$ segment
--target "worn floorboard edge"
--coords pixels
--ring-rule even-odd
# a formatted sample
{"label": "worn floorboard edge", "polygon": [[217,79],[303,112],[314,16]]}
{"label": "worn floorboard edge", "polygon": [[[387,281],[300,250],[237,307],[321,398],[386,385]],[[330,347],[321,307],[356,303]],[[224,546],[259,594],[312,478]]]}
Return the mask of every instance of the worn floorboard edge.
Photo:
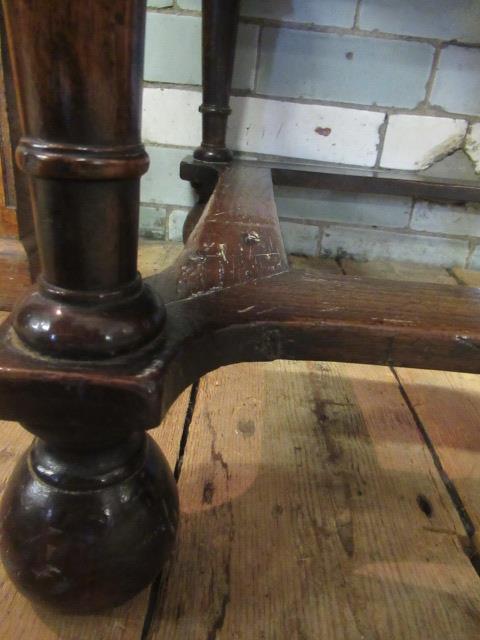
{"label": "worn floorboard edge", "polygon": [[[416,395],[414,383],[421,384],[426,373],[434,381],[440,381],[445,374],[443,372],[411,370],[406,385],[402,378],[405,370],[392,368],[392,372],[396,379],[401,393],[428,448],[438,472],[458,513],[468,537],[461,540],[463,551],[480,577],[480,550],[477,532],[480,518],[474,516],[470,499],[470,509],[465,500],[469,498],[462,486],[461,479],[451,475],[459,476],[457,468],[448,469],[442,458],[440,439],[433,429],[433,410],[424,420],[415,406]],[[405,263],[393,263],[388,265],[388,272],[385,277],[398,280],[416,281],[420,279],[440,284],[450,284],[458,286],[478,286],[480,282],[480,273],[458,268],[446,269],[439,267],[426,267]],[[367,276],[378,275],[378,272],[383,272],[382,263],[361,263],[350,261],[343,261],[344,273]],[[435,403],[432,391],[423,396],[433,404]],[[469,420],[464,418],[464,428],[468,430]],[[450,373],[451,378],[459,378],[462,374]],[[474,433],[470,424],[470,434]]]}
{"label": "worn floorboard edge", "polygon": [[199,385],[199,381],[196,381],[191,387],[189,398],[189,402],[185,418],[179,450],[174,470],[174,476],[177,483],[180,477],[184,454],[189,434],[189,430],[195,407]]}
{"label": "worn floorboard edge", "polygon": [[[184,454],[188,439],[189,430],[195,407],[199,384],[197,380],[188,391],[188,405],[186,410],[178,452],[176,459],[175,464],[172,468],[176,482],[178,483],[180,477]],[[152,624],[158,605],[158,600],[161,587],[165,574],[165,569],[159,575],[150,587],[149,599],[140,640],[147,640],[150,634]]]}
{"label": "worn floorboard edge", "polygon": [[401,393],[405,402],[409,408],[416,425],[424,440],[431,454],[433,461],[464,527],[468,538],[461,540],[463,549],[476,572],[480,577],[480,556],[475,539],[476,528],[472,520],[457,488],[453,480],[449,476],[443,465],[440,457],[432,441],[428,432],[428,428],[424,425],[399,377],[395,368],[391,366],[391,370],[397,381]]}

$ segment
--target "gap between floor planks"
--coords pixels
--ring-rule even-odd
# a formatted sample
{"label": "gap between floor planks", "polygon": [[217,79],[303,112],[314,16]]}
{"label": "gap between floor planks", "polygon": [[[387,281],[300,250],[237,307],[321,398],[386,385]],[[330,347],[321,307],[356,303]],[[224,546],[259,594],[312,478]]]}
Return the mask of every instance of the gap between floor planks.
{"label": "gap between floor planks", "polygon": [[[161,591],[148,636],[152,638],[307,638],[382,638],[381,629],[387,629],[389,638],[400,638],[407,629],[423,638],[437,637],[476,638],[480,613],[477,579],[460,548],[468,539],[410,412],[399,395],[396,381],[385,368],[299,363],[274,363],[266,365],[240,365],[215,372],[202,380],[186,446],[179,484],[182,502],[182,526],[177,554],[159,586]],[[32,609],[21,596],[12,594],[10,603],[0,596],[2,612],[10,608],[11,625],[0,627],[0,638],[140,638],[148,596],[147,592],[113,613],[74,620]],[[173,466],[181,442],[188,403],[188,392],[177,403],[156,436]],[[0,452],[2,482],[31,438],[18,427],[10,424],[9,452]],[[414,525],[414,554],[410,551],[401,514]],[[390,561],[400,548],[409,560],[395,569]],[[391,539],[379,530],[389,521],[401,535]],[[458,561],[435,571],[435,560],[447,558],[447,552]],[[153,242],[148,249],[153,272],[160,266]],[[358,461],[352,434],[366,448]],[[364,558],[363,571],[352,571],[353,558]],[[285,416],[264,395],[268,392],[285,408]],[[437,620],[432,630],[421,626],[426,616]],[[297,427],[293,433],[278,427],[280,420]],[[388,496],[390,508],[383,512],[378,500]],[[443,584],[447,577],[457,585],[451,593]],[[411,487],[404,477],[410,472],[416,477]],[[447,619],[444,612],[451,606],[458,608]],[[259,504],[270,507],[258,518]],[[362,517],[367,504],[374,517]],[[231,424],[217,426],[216,419],[227,419]],[[438,372],[405,372],[443,376]],[[316,499],[322,485],[328,491]],[[380,536],[371,546],[368,537]],[[325,469],[318,469],[319,456]],[[401,621],[400,613],[411,614]],[[388,400],[393,411],[384,408]],[[330,261],[328,269],[338,268]]]}

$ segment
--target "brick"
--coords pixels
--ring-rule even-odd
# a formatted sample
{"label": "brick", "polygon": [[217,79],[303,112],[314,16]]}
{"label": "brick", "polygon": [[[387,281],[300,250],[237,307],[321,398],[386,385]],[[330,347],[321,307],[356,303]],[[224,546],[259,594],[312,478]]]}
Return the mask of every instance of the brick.
{"label": "brick", "polygon": [[176,209],[171,211],[168,217],[168,241],[182,241],[183,226],[189,210]]}
{"label": "brick", "polygon": [[467,129],[467,121],[458,119],[399,114],[389,116],[384,146],[381,161],[381,167],[410,170],[416,170],[425,169],[438,160],[462,146]]}
{"label": "brick", "polygon": [[145,88],[143,94],[142,138],[146,142],[191,147],[195,147],[201,142],[201,117],[198,108],[202,100],[200,91],[158,88]]}
{"label": "brick", "polygon": [[165,240],[165,228],[166,210],[162,207],[156,207],[141,205],[140,207],[139,234],[142,237],[160,240]]}
{"label": "brick", "polygon": [[336,227],[332,226],[325,230],[321,247],[321,254],[350,257],[361,260],[395,260],[448,267],[464,265],[468,252],[468,242],[464,240],[446,238],[431,236],[422,236],[409,233],[368,229],[358,229],[351,227]]}
{"label": "brick", "polygon": [[147,3],[147,7],[154,8],[164,8],[173,7],[174,3],[173,0],[148,0]]}
{"label": "brick", "polygon": [[468,261],[467,268],[475,270],[480,271],[480,245],[477,245],[471,254],[471,255]]}
{"label": "brick", "polygon": [[[367,166],[373,166],[376,160],[379,130],[386,114],[355,109],[317,105],[293,103],[248,97],[233,97],[231,103],[233,111],[230,121],[228,140],[231,147],[239,151]],[[155,88],[146,88],[144,92],[143,137],[146,142],[191,147],[197,146],[201,138],[201,121],[198,109],[201,99],[200,92],[186,90]]]}
{"label": "brick", "polygon": [[447,235],[454,235],[480,237],[480,206],[474,204],[461,206],[444,205],[422,201],[416,203],[413,212],[411,223],[412,229],[434,233],[439,233]]}
{"label": "brick", "polygon": [[395,0],[363,0],[360,11],[359,22],[360,28],[367,30],[378,30],[382,32],[433,38],[444,40],[454,40],[476,43],[480,41],[480,5],[478,0],[403,0],[399,2]]}
{"label": "brick", "polygon": [[464,47],[450,46],[442,51],[430,100],[431,104],[450,112],[474,115],[480,115],[480,75],[477,71],[480,67],[480,49],[475,49]]}
{"label": "brick", "polygon": [[285,187],[275,187],[275,196],[279,217],[297,218],[312,222],[325,221],[338,222],[372,226],[395,227],[400,228],[408,226],[412,199],[371,194],[358,194],[334,191]]}
{"label": "brick", "polygon": [[478,177],[475,173],[474,166],[464,150],[461,149],[447,156],[442,160],[437,162],[427,169],[421,172],[422,175],[441,178],[447,177],[457,181],[478,180]]}
{"label": "brick", "polygon": [[[147,14],[144,77],[146,81],[183,84],[201,84],[201,17],[150,12]],[[253,87],[259,26],[243,23],[239,28],[236,59],[232,84],[234,88],[247,90]]]}
{"label": "brick", "polygon": [[189,182],[179,179],[179,167],[181,160],[192,153],[190,149],[176,149],[146,146],[146,149],[150,157],[150,169],[142,179],[141,184],[141,201],[145,203],[167,204],[192,206],[196,200],[195,194]]}
{"label": "brick", "polygon": [[465,151],[471,160],[477,173],[480,173],[480,123],[474,123],[470,128],[467,134],[465,142]]}
{"label": "brick", "polygon": [[177,0],[177,5],[182,9],[188,10],[201,11],[202,5],[202,0]]}
{"label": "brick", "polygon": [[[356,4],[356,0],[274,0],[242,0],[240,11],[242,16],[264,18],[292,22],[341,27],[349,27],[353,26]],[[183,9],[201,11],[201,0],[177,0],[178,6]]]}
{"label": "brick", "polygon": [[257,85],[257,93],[285,97],[304,98],[372,105],[379,105],[412,108],[425,98],[426,84],[430,73],[434,50],[429,44],[286,29],[265,28],[262,34]]}
{"label": "brick", "polygon": [[319,228],[315,226],[281,221],[281,229],[285,246],[287,253],[311,256],[318,255],[318,247],[320,232]]}
{"label": "brick", "polygon": [[383,123],[385,115],[381,113],[336,107],[294,103],[254,98],[235,98],[232,102],[233,111],[228,138],[232,147],[241,151],[331,162],[371,166],[375,163],[379,138],[379,128]]}
{"label": "brick", "polygon": [[309,23],[318,25],[344,27],[353,27],[356,4],[356,0],[294,0],[274,0],[243,0],[241,7],[241,15],[292,22]]}

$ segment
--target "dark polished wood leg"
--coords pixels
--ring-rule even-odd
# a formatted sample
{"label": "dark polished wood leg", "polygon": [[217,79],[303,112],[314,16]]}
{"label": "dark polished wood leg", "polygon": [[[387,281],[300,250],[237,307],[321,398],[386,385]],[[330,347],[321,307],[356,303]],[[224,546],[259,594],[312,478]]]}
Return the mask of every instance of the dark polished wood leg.
{"label": "dark polished wood leg", "polygon": [[239,11],[239,0],[203,0],[202,6],[203,14],[203,103],[200,108],[203,116],[203,138],[201,146],[194,153],[194,157],[199,160],[211,162],[229,162],[232,158],[231,152],[226,148],[226,138],[227,120],[231,111],[229,105]]}
{"label": "dark polished wood leg", "polygon": [[18,164],[30,177],[41,272],[38,289],[17,307],[14,321],[17,334],[30,346],[51,355],[90,358],[110,357],[140,346],[157,334],[163,320],[163,305],[143,284],[137,273],[139,177],[148,169],[148,158],[140,141],[141,81],[143,58],[145,3],[139,0],[116,0],[112,2],[45,0],[33,3],[22,0],[4,0],[4,8],[23,133],[16,154]]}
{"label": "dark polished wood leg", "polygon": [[[17,151],[17,163],[29,175],[41,269],[38,286],[19,303],[13,313],[14,349],[56,370],[88,363],[90,373],[82,392],[81,413],[59,399],[46,380],[45,393],[52,410],[48,416],[35,409],[24,426],[38,438],[20,462],[9,483],[2,505],[1,554],[10,577],[28,596],[67,610],[87,611],[115,605],[130,597],[154,578],[174,540],[179,508],[174,480],[164,458],[134,419],[120,427],[113,415],[100,417],[103,398],[87,398],[91,379],[111,360],[122,356],[119,367],[128,368],[128,357],[159,339],[165,315],[163,302],[142,280],[137,271],[139,178],[148,168],[148,158],[140,141],[141,88],[146,0],[2,0],[19,106],[22,135]],[[39,400],[31,387],[24,387],[20,397],[23,410]],[[2,411],[9,402],[4,393]]]}
{"label": "dark polished wood leg", "polygon": [[19,590],[32,599],[67,612],[91,612],[121,604],[150,583],[159,572],[171,548],[177,526],[178,502],[175,482],[167,462],[153,440],[141,432],[112,446],[97,450],[91,447],[79,452],[37,440],[19,461],[5,491],[1,509],[2,559],[8,574]]}

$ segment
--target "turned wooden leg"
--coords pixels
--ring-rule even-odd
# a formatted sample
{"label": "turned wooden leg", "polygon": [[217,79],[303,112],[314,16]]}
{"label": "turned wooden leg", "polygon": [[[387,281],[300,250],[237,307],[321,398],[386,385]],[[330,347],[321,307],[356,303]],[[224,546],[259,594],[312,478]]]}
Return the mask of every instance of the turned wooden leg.
{"label": "turned wooden leg", "polygon": [[158,573],[171,548],[177,526],[178,502],[175,482],[167,462],[153,440],[143,433],[137,433],[117,445],[97,450],[90,448],[74,451],[37,440],[19,461],[6,489],[1,508],[2,559],[8,574],[19,590],[32,599],[68,612],[91,612],[120,604],[134,595],[152,581]]}
{"label": "turned wooden leg", "polygon": [[[17,163],[29,176],[41,270],[38,286],[17,305],[12,318],[18,342],[55,370],[55,362],[88,367],[91,378],[114,358],[125,358],[158,338],[164,319],[164,304],[137,273],[139,181],[148,166],[148,158],[140,141],[141,88],[146,0],[2,0],[19,105],[22,135],[17,151]],[[114,419],[98,420],[103,397],[86,402],[81,414],[69,412],[53,393],[49,418],[39,416],[24,426],[39,438],[20,462],[7,488],[2,508],[2,556],[10,577],[28,596],[70,610],[92,610],[119,604],[153,580],[173,542],[178,514],[178,500],[173,476],[161,454],[135,423],[120,428]],[[119,359],[119,367],[128,367],[127,361]],[[22,402],[29,404],[28,387]]]}
{"label": "turned wooden leg", "polygon": [[200,108],[203,116],[203,137],[201,146],[194,153],[194,157],[199,160],[214,162],[229,162],[232,157],[231,153],[226,147],[226,133],[228,116],[231,112],[229,104],[235,49],[239,9],[239,0],[202,0],[203,22],[203,103]]}

